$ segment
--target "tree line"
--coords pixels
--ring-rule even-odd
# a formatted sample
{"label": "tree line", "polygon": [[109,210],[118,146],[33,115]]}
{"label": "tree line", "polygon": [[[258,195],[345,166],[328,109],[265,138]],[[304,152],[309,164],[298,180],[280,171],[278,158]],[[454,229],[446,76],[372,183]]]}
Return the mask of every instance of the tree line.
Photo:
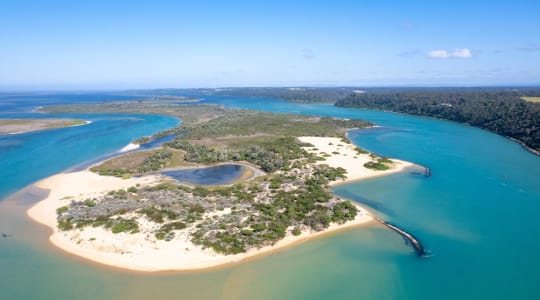
{"label": "tree line", "polygon": [[459,122],[482,128],[519,141],[524,145],[536,151],[540,151],[540,103],[527,102],[522,99],[525,93],[529,95],[540,95],[540,89],[530,88],[520,90],[500,88],[470,88],[456,89],[446,88],[444,89],[405,89],[401,90],[389,89],[382,89],[360,94],[351,94],[337,101],[335,106],[386,110],[403,113],[445,119]]}

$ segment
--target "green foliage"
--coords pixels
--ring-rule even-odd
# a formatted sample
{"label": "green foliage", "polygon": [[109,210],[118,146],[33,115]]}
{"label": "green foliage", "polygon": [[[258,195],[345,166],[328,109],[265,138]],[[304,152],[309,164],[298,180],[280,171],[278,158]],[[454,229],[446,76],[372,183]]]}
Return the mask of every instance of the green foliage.
{"label": "green foliage", "polygon": [[282,176],[276,175],[278,176],[274,176],[271,178],[269,188],[272,189],[279,189],[281,187],[283,180]]}
{"label": "green foliage", "polygon": [[270,138],[258,139],[250,139],[247,143],[237,142],[232,142],[225,148],[214,148],[202,145],[193,144],[186,140],[186,136],[182,136],[168,144],[169,147],[186,151],[184,158],[186,161],[206,164],[223,162],[228,161],[247,161],[259,166],[263,170],[267,172],[273,172],[288,166],[291,160],[309,156],[311,155],[301,148],[301,143],[293,137]]}
{"label": "green foliage", "polygon": [[114,220],[112,219],[108,216],[98,216],[93,220],[92,225],[94,227],[98,227],[111,228],[114,224]]}
{"label": "green foliage", "polygon": [[69,205],[65,205],[67,206],[63,206],[56,209],[56,211],[57,215],[61,215],[69,210]]}
{"label": "green foliage", "polygon": [[364,166],[365,167],[370,169],[382,171],[390,169],[390,167],[386,164],[379,161],[371,161],[365,163]]}
{"label": "green foliage", "polygon": [[356,207],[349,201],[344,201],[336,204],[333,208],[332,221],[335,222],[342,223],[349,220],[353,220],[356,216],[358,211]]}
{"label": "green foliage", "polygon": [[350,140],[348,138],[344,137],[341,138],[341,142],[342,142],[346,144],[351,144]]}
{"label": "green foliage", "polygon": [[354,150],[355,150],[357,154],[368,154],[369,152],[359,147],[355,147]]}
{"label": "green foliage", "polygon": [[168,160],[172,157],[172,153],[169,151],[163,150],[165,151],[160,151],[154,152],[147,156],[144,160],[143,164],[138,168],[137,172],[140,173],[144,173],[152,171],[156,171],[166,165]]}
{"label": "green foliage", "polygon": [[391,164],[392,162],[391,160],[385,157],[382,157],[378,159],[378,162],[382,163]]}
{"label": "green foliage", "polygon": [[291,88],[279,87],[250,87],[246,88],[242,87],[243,88],[234,88],[216,92],[217,91],[207,91],[222,95],[239,96],[254,97],[275,98],[284,100],[289,102],[310,103],[334,103],[339,99],[346,96],[354,91],[354,88],[339,87],[337,88],[330,87],[330,88],[298,87]]}
{"label": "green foliage", "polygon": [[127,194],[126,190],[121,189],[114,191],[110,191],[109,190],[108,195],[112,196],[116,198],[123,199],[127,199]]}
{"label": "green foliage", "polygon": [[202,214],[206,211],[205,210],[200,204],[194,204],[189,207],[189,213]]}
{"label": "green foliage", "polygon": [[89,207],[93,207],[96,206],[96,202],[90,199],[86,199],[84,202],[84,206],[85,205]]}
{"label": "green foliage", "polygon": [[193,195],[198,196],[205,197],[209,195],[211,193],[210,190],[202,186],[197,186],[192,189],[192,191]]}
{"label": "green foliage", "polygon": [[139,232],[139,227],[137,221],[132,219],[125,219],[119,218],[117,219],[116,219],[114,224],[112,227],[112,233],[117,234],[117,233],[126,232],[131,233],[131,234]]}
{"label": "green foliage", "polygon": [[162,150],[158,151],[152,152],[145,157],[143,161],[138,167],[122,168],[104,168],[100,166],[90,168],[90,170],[99,174],[103,176],[112,176],[124,178],[128,178],[134,175],[143,174],[150,172],[154,172],[161,169],[169,164],[173,155],[170,151],[166,150]]}
{"label": "green foliage", "polygon": [[142,137],[133,141],[132,143],[135,144],[142,145],[147,143],[151,141],[151,138],[147,136],[143,136],[145,137]]}
{"label": "green foliage", "polygon": [[540,122],[540,104],[525,101],[521,99],[524,93],[540,93],[538,89],[530,91],[516,89],[492,88],[445,88],[423,89],[418,88],[414,89],[386,89],[369,91],[363,94],[352,94],[337,101],[336,106],[367,108],[385,110],[444,119],[455,121],[486,129],[501,135],[513,138],[536,150],[540,150],[540,130],[538,126]]}
{"label": "green foliage", "polygon": [[168,209],[162,209],[152,206],[140,210],[139,212],[143,214],[150,220],[153,222],[158,223],[163,223],[166,219],[173,220],[177,218],[178,214]]}
{"label": "green foliage", "polygon": [[145,188],[150,191],[157,191],[162,190],[175,191],[181,189],[185,190],[190,188],[180,186],[172,183],[166,182],[162,182],[157,185],[150,187]]}
{"label": "green foliage", "polygon": [[70,219],[62,219],[58,221],[58,228],[63,231],[65,231],[73,229],[73,224],[72,224]]}
{"label": "green foliage", "polygon": [[173,230],[181,230],[187,227],[185,223],[177,221],[178,222],[173,222],[162,225],[159,230],[155,233],[155,237],[159,240],[163,240],[170,241],[174,236]]}

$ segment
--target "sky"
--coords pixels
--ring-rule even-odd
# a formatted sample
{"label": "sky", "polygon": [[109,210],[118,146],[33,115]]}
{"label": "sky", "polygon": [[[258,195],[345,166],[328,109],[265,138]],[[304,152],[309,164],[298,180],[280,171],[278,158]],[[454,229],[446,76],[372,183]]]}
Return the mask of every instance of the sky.
{"label": "sky", "polygon": [[385,0],[327,1],[204,1],[112,1],[0,0],[0,90],[69,90],[254,86],[457,86],[540,85],[540,0],[487,1],[454,0],[446,1]]}

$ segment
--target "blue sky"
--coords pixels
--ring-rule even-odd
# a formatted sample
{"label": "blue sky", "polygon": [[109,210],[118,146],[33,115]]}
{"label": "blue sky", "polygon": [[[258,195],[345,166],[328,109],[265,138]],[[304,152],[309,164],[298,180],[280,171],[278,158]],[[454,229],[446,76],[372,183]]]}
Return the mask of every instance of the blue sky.
{"label": "blue sky", "polygon": [[382,1],[157,1],[48,1],[0,0],[0,89],[113,89],[136,88],[246,86],[294,86],[299,85],[326,86],[511,85],[540,85],[540,0],[489,1]]}

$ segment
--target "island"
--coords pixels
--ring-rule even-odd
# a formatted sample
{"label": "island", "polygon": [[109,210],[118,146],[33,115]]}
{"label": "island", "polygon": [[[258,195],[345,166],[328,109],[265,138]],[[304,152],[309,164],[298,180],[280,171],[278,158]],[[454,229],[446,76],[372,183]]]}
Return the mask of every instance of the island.
{"label": "island", "polygon": [[42,118],[44,119],[0,119],[0,135],[7,134],[16,134],[35,131],[58,128],[72,127],[77,126],[84,125],[89,123],[89,121],[74,119]]}
{"label": "island", "polygon": [[[347,137],[348,130],[373,126],[366,121],[272,113],[228,108],[212,105],[159,104],[147,102],[132,102],[50,107],[43,110],[56,112],[143,113],[165,114],[178,117],[183,121],[180,126],[138,140],[142,144],[167,136],[175,137],[154,150],[129,152],[94,165],[83,171],[58,174],[38,182],[37,186],[50,191],[46,199],[35,204],[28,212],[29,217],[53,229],[50,240],[54,245],[70,253],[98,263],[129,270],[144,271],[198,270],[232,264],[325,234],[372,222],[374,218],[368,210],[357,204],[332,194],[331,187],[338,184],[399,172],[414,165],[407,162],[378,156],[351,144]],[[179,180],[167,175],[171,171],[219,168],[233,165],[243,170],[226,183],[205,185]]]}

